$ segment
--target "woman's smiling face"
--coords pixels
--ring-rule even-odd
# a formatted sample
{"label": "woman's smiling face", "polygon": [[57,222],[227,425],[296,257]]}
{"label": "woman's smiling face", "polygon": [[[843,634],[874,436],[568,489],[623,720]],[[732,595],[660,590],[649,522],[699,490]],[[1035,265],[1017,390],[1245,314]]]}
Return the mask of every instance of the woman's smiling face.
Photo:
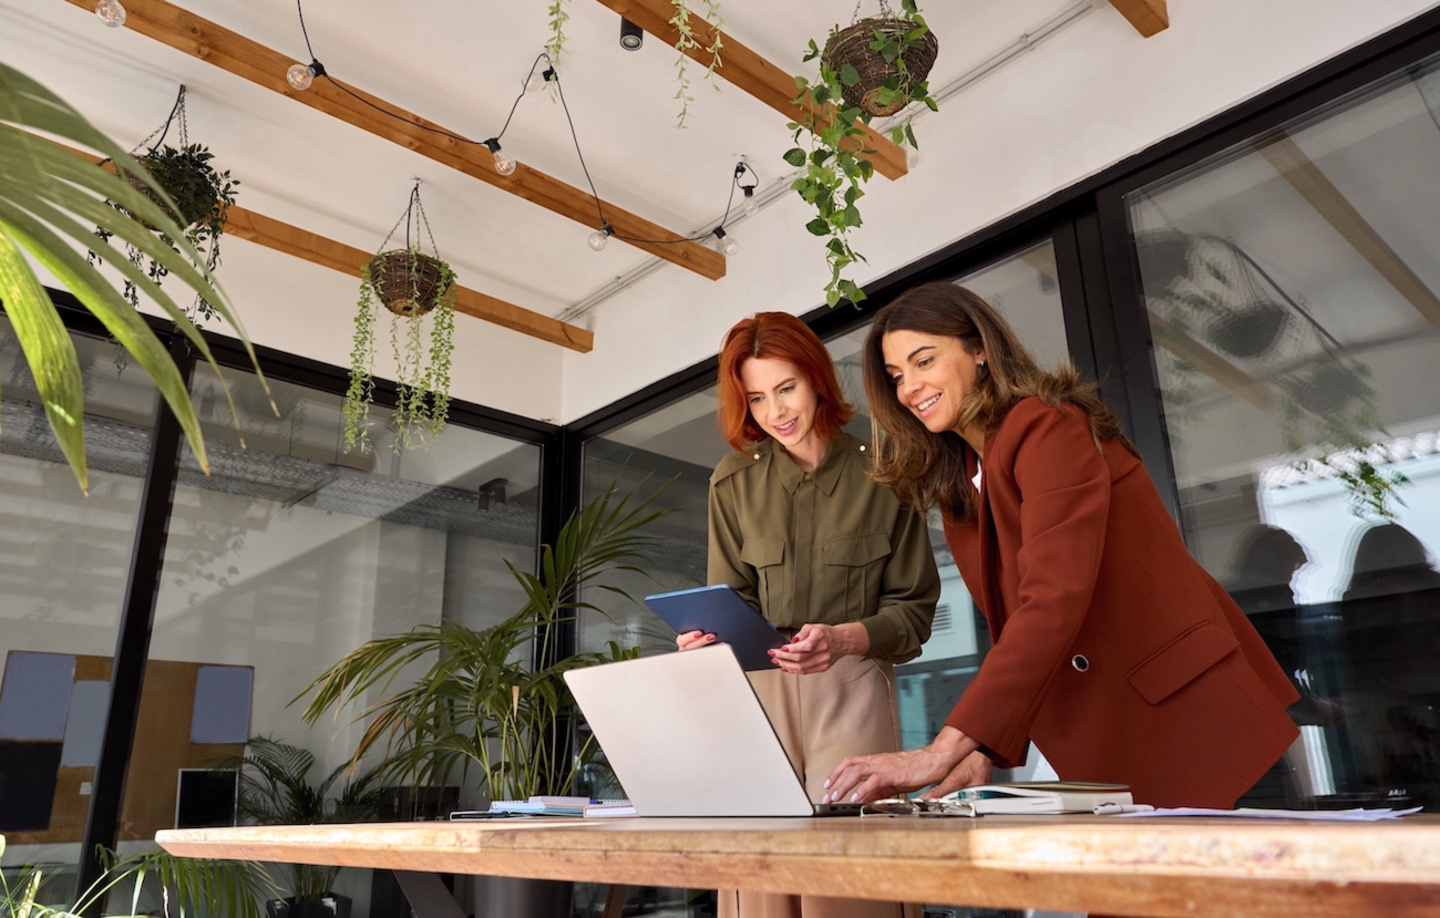
{"label": "woman's smiling face", "polygon": [[785,360],[773,358],[749,358],[741,365],[739,373],[745,392],[751,416],[762,429],[792,453],[814,435],[815,418],[820,399],[809,380],[795,364]]}
{"label": "woman's smiling face", "polygon": [[965,397],[974,387],[979,368],[985,361],[983,348],[971,354],[960,339],[949,336],[937,336],[909,330],[895,330],[886,333],[881,341],[886,373],[893,384],[898,402],[909,410],[933,433],[958,429],[960,407]]}

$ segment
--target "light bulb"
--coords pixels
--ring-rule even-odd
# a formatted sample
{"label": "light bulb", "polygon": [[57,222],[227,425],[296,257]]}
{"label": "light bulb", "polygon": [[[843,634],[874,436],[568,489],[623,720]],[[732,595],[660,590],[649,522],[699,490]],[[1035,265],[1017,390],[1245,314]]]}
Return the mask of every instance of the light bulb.
{"label": "light bulb", "polygon": [[598,252],[604,250],[608,242],[608,234],[600,230],[591,233],[588,239],[588,245],[594,251]]}
{"label": "light bulb", "polygon": [[547,81],[543,72],[532,72],[525,83],[525,92],[536,92],[544,88]]}
{"label": "light bulb", "polygon": [[742,211],[747,216],[752,216],[758,211],[758,206],[753,195],[753,190],[746,187],[744,197],[742,203]]}
{"label": "light bulb", "polygon": [[504,176],[508,176],[514,173],[516,168],[516,163],[502,152],[496,152],[494,155],[494,166],[497,173]]}
{"label": "light bulb", "polygon": [[118,28],[124,25],[126,18],[126,11],[119,0],[98,0],[95,9],[95,14],[107,27]]}
{"label": "light bulb", "polygon": [[735,255],[738,249],[738,244],[733,236],[726,235],[723,239],[720,246],[720,250],[726,257]]}
{"label": "light bulb", "polygon": [[287,81],[291,87],[298,91],[307,90],[312,85],[315,73],[309,65],[297,63],[288,68],[286,76]]}

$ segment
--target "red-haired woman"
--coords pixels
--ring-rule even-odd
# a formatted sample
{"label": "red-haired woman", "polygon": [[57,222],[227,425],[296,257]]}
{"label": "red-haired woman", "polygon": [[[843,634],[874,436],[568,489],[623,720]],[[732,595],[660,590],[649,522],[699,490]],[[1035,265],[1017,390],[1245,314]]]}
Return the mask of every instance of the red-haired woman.
{"label": "red-haired woman", "polygon": [[943,510],[946,539],[965,581],[989,625],[994,645],[932,744],[920,750],[846,760],[832,775],[828,793],[835,799],[868,799],[938,783],[928,797],[988,780],[992,763],[1006,768],[1022,763],[1033,740],[1063,780],[1127,783],[1138,803],[1229,807],[1277,762],[1299,733],[1284,709],[1299,696],[1243,612],[1192,557],[1135,450],[1121,434],[1118,419],[1068,365],[1042,370],[1001,316],[974,293],[949,283],[931,283],[906,292],[878,313],[864,347],[864,379],[878,429],[876,479],[891,486],[907,505]]}
{"label": "red-haired woman", "polygon": [[[790,314],[768,312],[741,321],[728,332],[719,359],[719,418],[726,439],[736,451],[721,461],[710,479],[708,582],[729,584],[791,640],[772,654],[775,671],[752,674],[752,684],[812,800],[822,800],[825,779],[845,755],[896,751],[900,746],[892,666],[918,656],[929,634],[940,584],[923,516],[901,505],[890,490],[871,481],[869,445],[841,430],[855,412],[845,401],[826,348],[810,328]],[[721,891],[721,915],[809,918],[897,918],[900,904]],[[706,645],[715,635],[691,632],[676,639],[681,650]]]}

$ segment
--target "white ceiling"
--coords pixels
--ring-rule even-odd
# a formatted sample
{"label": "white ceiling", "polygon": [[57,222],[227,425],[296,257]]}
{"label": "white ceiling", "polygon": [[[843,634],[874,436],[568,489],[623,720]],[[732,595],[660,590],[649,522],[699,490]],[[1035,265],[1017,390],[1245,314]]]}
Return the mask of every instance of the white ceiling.
{"label": "white ceiling", "polygon": [[[557,315],[651,257],[619,242],[596,254],[584,245],[589,229],[131,31],[106,29],[89,11],[62,0],[0,0],[0,52],[6,61],[51,87],[124,145],[137,144],[165,119],[179,82],[188,85],[191,139],[208,144],[218,163],[241,181],[240,205],[364,249],[376,249],[403,210],[412,177],[422,178],[425,205],[443,256],[454,264],[464,284],[547,314]],[[780,155],[792,144],[781,115],[721,80],[719,93],[697,80],[702,69],[689,62],[696,81],[687,128],[676,129],[675,51],[652,37],[634,54],[617,46],[619,16],[594,0],[566,0],[571,17],[561,64],[566,94],[591,174],[603,199],[683,234],[714,225],[723,212],[734,163],[744,155],[767,187],[789,172]],[[316,55],[335,77],[476,140],[496,134],[536,54],[548,39],[547,3],[445,0],[403,4],[376,0],[309,0],[304,11]],[[924,11],[941,42],[931,87],[943,86],[1068,5],[1067,0],[972,0],[931,5]],[[822,40],[832,23],[849,20],[856,7],[848,0],[725,0],[725,31],[792,74],[810,70],[800,59],[811,36]],[[504,138],[505,153],[579,188],[585,184],[561,109],[545,92],[524,97]],[[183,0],[182,7],[300,60],[307,58],[292,0]]]}

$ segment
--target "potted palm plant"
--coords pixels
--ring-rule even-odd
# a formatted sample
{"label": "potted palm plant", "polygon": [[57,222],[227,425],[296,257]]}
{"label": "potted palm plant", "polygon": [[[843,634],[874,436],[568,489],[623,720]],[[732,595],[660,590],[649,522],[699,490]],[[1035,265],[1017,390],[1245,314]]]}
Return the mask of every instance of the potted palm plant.
{"label": "potted palm plant", "polygon": [[[567,520],[554,544],[544,546],[536,575],[507,565],[528,600],[517,612],[498,624],[478,632],[449,620],[419,626],[405,634],[377,638],[352,651],[315,680],[295,701],[310,697],[302,718],[313,725],[325,712],[358,702],[364,706],[356,718],[367,723],[351,761],[357,765],[372,751],[384,752],[380,771],[389,778],[421,787],[444,786],[454,775],[479,777],[479,792],[486,800],[523,799],[533,795],[567,794],[598,751],[592,739],[572,744],[574,703],[562,676],[569,669],[638,656],[638,648],[622,648],[611,641],[608,651],[561,656],[558,649],[561,628],[581,609],[600,610],[582,599],[582,587],[627,594],[601,581],[606,571],[636,571],[652,541],[643,529],[668,511],[650,506],[656,495],[632,502],[633,495],[616,496],[614,485]],[[493,878],[485,893],[491,901],[516,902],[515,890],[499,887],[542,882]],[[413,664],[430,662],[417,681],[392,692],[392,683]],[[545,888],[544,896],[569,897],[569,883]]]}
{"label": "potted palm plant", "polygon": [[[350,767],[344,763],[312,784],[311,771],[316,761],[310,751],[263,736],[250,737],[244,755],[217,761],[216,768],[239,770],[240,776],[236,815],[246,822],[261,825],[306,825],[327,822],[358,822],[373,819],[379,804],[380,790],[375,786],[376,770],[369,770],[345,781],[336,797],[330,793]],[[349,918],[351,899],[335,892],[332,887],[341,867],[290,863],[287,868],[292,896],[267,900],[268,918]]]}

